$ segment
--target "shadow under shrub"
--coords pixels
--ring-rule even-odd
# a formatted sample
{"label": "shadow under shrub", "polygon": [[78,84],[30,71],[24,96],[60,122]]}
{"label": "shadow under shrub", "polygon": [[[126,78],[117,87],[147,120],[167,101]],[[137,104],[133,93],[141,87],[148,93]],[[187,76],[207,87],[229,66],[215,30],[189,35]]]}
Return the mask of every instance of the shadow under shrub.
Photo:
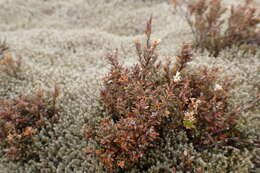
{"label": "shadow under shrub", "polygon": [[25,160],[39,157],[35,154],[31,148],[34,142],[34,136],[38,134],[40,130],[44,127],[47,122],[52,123],[56,123],[59,117],[58,114],[57,102],[57,98],[59,94],[56,87],[54,92],[53,92],[51,97],[45,96],[43,90],[39,90],[34,96],[29,96],[23,95],[18,98],[7,100],[0,100],[0,140],[1,153],[9,159],[12,160],[27,161]]}
{"label": "shadow under shrub", "polygon": [[[192,53],[190,44],[184,44],[178,55],[176,56],[177,60],[174,65],[169,59],[166,63],[158,62],[158,56],[155,51],[159,43],[150,39],[152,18],[147,23],[145,33],[147,38],[144,46],[138,41],[135,42],[137,54],[139,58],[138,64],[128,68],[121,65],[118,60],[117,54],[112,54],[107,57],[112,69],[103,80],[103,88],[100,95],[100,108],[96,112],[95,116],[100,118],[95,122],[89,122],[85,127],[85,135],[90,145],[84,150],[88,154],[97,157],[105,166],[111,172],[129,171],[144,172],[150,170],[156,163],[160,162],[160,155],[149,158],[149,153],[162,149],[168,144],[168,138],[174,139],[182,134],[183,140],[175,140],[170,143],[175,151],[174,146],[189,146],[194,150],[190,153],[186,151],[185,157],[195,157],[194,153],[198,156],[204,151],[212,151],[217,148],[219,152],[224,152],[226,147],[230,147],[241,149],[253,147],[255,141],[248,142],[242,131],[236,128],[239,121],[239,115],[242,111],[229,104],[229,90],[232,85],[231,78],[227,78],[220,80],[218,77],[218,68],[209,69],[205,67],[198,69],[192,70],[188,68],[188,64],[192,59]],[[182,167],[178,167],[177,171],[198,171],[200,167],[193,166],[191,161],[179,158],[179,155],[172,155],[171,158],[179,161],[172,162],[171,168],[174,170],[180,164],[185,165]],[[226,171],[230,171],[229,166],[224,169]],[[151,163],[148,159],[154,159]],[[169,134],[175,135],[170,138]],[[226,157],[230,157],[228,153]]]}

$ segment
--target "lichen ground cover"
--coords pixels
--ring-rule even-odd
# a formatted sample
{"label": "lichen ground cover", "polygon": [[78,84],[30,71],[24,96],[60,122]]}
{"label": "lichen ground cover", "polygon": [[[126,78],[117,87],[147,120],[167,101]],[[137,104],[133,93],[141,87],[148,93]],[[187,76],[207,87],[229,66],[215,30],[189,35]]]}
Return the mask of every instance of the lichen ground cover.
{"label": "lichen ground cover", "polygon": [[[78,172],[106,172],[101,164],[94,159],[86,157],[83,149],[87,146],[83,134],[83,128],[86,119],[95,118],[91,112],[94,107],[98,106],[97,99],[101,85],[100,79],[108,72],[109,68],[104,57],[109,52],[117,48],[122,62],[127,66],[134,64],[137,60],[134,44],[134,40],[143,40],[144,36],[143,31],[148,18],[153,14],[153,32],[152,39],[161,40],[158,50],[161,60],[171,56],[174,62],[174,55],[180,47],[182,42],[192,41],[192,34],[186,22],[181,17],[174,13],[172,7],[167,0],[75,0],[40,0],[36,1],[30,0],[17,1],[0,0],[0,39],[7,42],[13,55],[23,57],[22,71],[19,78],[10,77],[4,73],[0,73],[0,98],[13,98],[20,95],[20,93],[30,94],[40,87],[47,90],[51,90],[56,82],[61,92],[59,99],[61,110],[60,121],[51,132],[42,130],[36,140],[35,150],[41,156],[39,161],[32,160],[26,163],[10,162],[0,155],[0,172],[6,173],[21,172]],[[220,67],[222,76],[229,75],[233,76],[236,84],[232,90],[232,103],[241,104],[251,100],[253,96],[259,93],[260,83],[260,48],[255,54],[245,53],[236,47],[222,51],[218,58],[209,57],[206,52],[202,54],[197,53],[190,65],[193,69],[201,66]],[[253,132],[259,131],[260,107],[243,114],[250,122],[248,127],[241,127]],[[255,172],[260,170],[250,162],[250,153],[243,152],[242,154],[238,152],[231,157],[242,157],[244,162],[238,171],[245,172],[252,167]],[[207,171],[212,172],[215,168],[226,164],[224,157],[220,152],[218,156],[207,154],[212,162]],[[180,146],[166,146],[161,150],[166,152],[172,149],[178,150]],[[226,5],[241,2],[236,0],[225,1]],[[165,167],[170,162],[163,154],[160,159],[165,159]],[[164,164],[158,163],[150,172],[159,167]],[[255,0],[255,5],[260,6],[260,0]],[[203,158],[202,165],[208,159]],[[186,144],[184,148],[191,149]],[[156,149],[154,153],[161,154]],[[199,154],[194,154],[198,158]]]}

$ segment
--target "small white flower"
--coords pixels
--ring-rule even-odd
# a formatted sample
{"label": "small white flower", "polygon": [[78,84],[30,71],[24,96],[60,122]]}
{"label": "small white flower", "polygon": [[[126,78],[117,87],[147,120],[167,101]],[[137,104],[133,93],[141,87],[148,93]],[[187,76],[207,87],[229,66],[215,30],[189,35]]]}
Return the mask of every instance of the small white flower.
{"label": "small white flower", "polygon": [[194,114],[193,110],[192,112],[185,112],[184,115],[186,118],[193,118]]}
{"label": "small white flower", "polygon": [[199,99],[195,102],[198,104],[202,103],[203,102]]}
{"label": "small white flower", "polygon": [[135,120],[131,120],[130,119],[129,124],[134,125],[136,124]]}
{"label": "small white flower", "polygon": [[221,85],[217,84],[216,84],[214,89],[215,91],[220,90],[222,90],[223,89]]}
{"label": "small white flower", "polygon": [[183,152],[184,156],[188,156],[188,152],[186,150]]}
{"label": "small white flower", "polygon": [[157,115],[157,113],[153,112],[151,116],[153,118],[155,118]]}
{"label": "small white flower", "polygon": [[174,77],[174,82],[178,82],[181,81],[181,76],[179,71],[177,71],[175,76]]}

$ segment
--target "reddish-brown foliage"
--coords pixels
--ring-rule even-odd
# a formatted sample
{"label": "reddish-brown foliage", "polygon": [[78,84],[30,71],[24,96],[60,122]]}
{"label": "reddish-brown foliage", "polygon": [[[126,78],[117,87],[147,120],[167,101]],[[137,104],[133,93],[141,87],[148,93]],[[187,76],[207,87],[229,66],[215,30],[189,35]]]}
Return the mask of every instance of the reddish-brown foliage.
{"label": "reddish-brown foliage", "polygon": [[55,91],[50,98],[45,97],[43,91],[39,90],[35,96],[22,96],[16,99],[8,100],[0,100],[0,140],[1,152],[5,153],[10,159],[19,160],[24,160],[33,155],[30,150],[30,147],[33,142],[33,136],[37,134],[41,128],[43,128],[47,121],[53,123],[58,120],[58,111],[56,103],[57,98],[59,94],[57,89],[55,86]]}
{"label": "reddish-brown foliage", "polygon": [[[241,5],[232,6],[230,10],[222,5],[222,0],[194,0],[190,1],[184,0],[173,0],[173,4],[182,16],[184,16],[187,22],[191,28],[195,39],[195,46],[199,48],[204,52],[205,49],[209,51],[212,56],[218,56],[220,51],[233,45],[249,44],[253,44],[260,45],[260,31],[258,25],[260,22],[260,16],[258,11],[256,7],[251,6],[252,0],[245,0],[245,4],[243,6]],[[226,20],[222,17],[225,15],[228,15]]]}
{"label": "reddish-brown foliage", "polygon": [[13,57],[10,53],[7,53],[7,52],[9,48],[6,43],[5,41],[1,42],[0,43],[0,71],[7,73],[9,75],[17,77],[19,71],[20,73],[21,69],[22,59],[19,55],[17,58]]}
{"label": "reddish-brown foliage", "polygon": [[221,146],[230,144],[230,140],[235,134],[234,128],[238,120],[238,111],[230,111],[230,106],[228,102],[229,95],[228,90],[231,84],[230,80],[226,79],[221,82],[217,83],[218,68],[208,69],[205,67],[193,72],[188,71],[187,63],[192,60],[191,46],[185,43],[177,57],[177,61],[174,65],[170,61],[165,64],[157,62],[158,56],[155,51],[158,45],[158,41],[151,41],[150,37],[151,33],[151,25],[152,19],[149,19],[145,32],[147,38],[145,46],[142,47],[139,41],[135,42],[139,63],[130,68],[126,68],[118,62],[117,54],[108,55],[108,59],[111,66],[111,70],[102,82],[104,86],[101,92],[101,98],[100,102],[102,107],[99,113],[102,114],[102,120],[96,126],[86,125],[85,132],[86,138],[96,142],[98,148],[86,148],[85,153],[96,155],[111,172],[117,169],[126,169],[137,163],[147,150],[158,145],[160,139],[164,138],[163,131],[170,129],[185,131],[190,141],[196,148],[209,147],[213,145]]}

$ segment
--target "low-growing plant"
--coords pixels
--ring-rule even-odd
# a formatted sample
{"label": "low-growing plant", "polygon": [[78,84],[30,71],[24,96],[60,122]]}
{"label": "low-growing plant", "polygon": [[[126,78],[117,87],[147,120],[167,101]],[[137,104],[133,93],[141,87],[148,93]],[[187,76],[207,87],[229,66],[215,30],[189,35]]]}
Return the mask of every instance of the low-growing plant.
{"label": "low-growing plant", "polygon": [[9,48],[5,40],[4,41],[0,41],[0,56],[2,57],[5,51],[7,51]]}
{"label": "low-growing plant", "polygon": [[[222,5],[222,0],[173,0],[174,5],[179,14],[185,18],[191,29],[194,37],[194,46],[201,49],[203,51],[208,50],[210,54],[216,57],[221,50],[228,48],[234,45],[251,44],[260,45],[260,32],[259,28],[260,18],[260,14],[257,8],[251,5],[252,0],[245,0],[244,5],[239,5],[233,6],[229,9]],[[224,18],[225,15],[229,15]],[[252,48],[256,48],[253,45]]]}
{"label": "low-growing plant", "polygon": [[1,41],[3,42],[0,42],[0,71],[4,72],[11,76],[17,77],[19,72],[21,71],[22,57],[20,56],[15,57],[13,56],[8,52],[9,48],[6,42],[5,41]]}
{"label": "low-growing plant", "polygon": [[101,117],[101,121],[93,124],[89,123],[85,126],[85,136],[90,143],[95,143],[95,147],[89,145],[85,150],[86,153],[96,156],[106,167],[110,171],[119,171],[130,169],[132,166],[137,165],[141,158],[151,149],[159,146],[166,136],[167,131],[174,130],[176,133],[183,132],[187,135],[189,142],[199,151],[216,147],[232,146],[239,147],[240,139],[240,133],[236,128],[239,118],[240,109],[235,109],[229,102],[229,90],[232,85],[231,78],[226,78],[221,81],[218,78],[218,68],[209,69],[205,67],[195,70],[189,70],[188,64],[192,59],[192,52],[190,44],[184,44],[181,50],[177,56],[177,60],[174,65],[169,59],[166,63],[159,62],[156,50],[159,41],[151,41],[151,29],[152,17],[147,23],[145,33],[147,38],[144,46],[138,41],[135,42],[136,49],[138,57],[138,64],[128,68],[119,63],[117,53],[108,55],[108,61],[111,66],[111,70],[103,80],[103,88],[100,95],[100,109],[96,111],[97,116]]}
{"label": "low-growing plant", "polygon": [[9,100],[0,100],[0,144],[1,152],[11,160],[25,160],[34,157],[34,153],[30,149],[30,148],[34,141],[34,136],[38,134],[41,129],[45,126],[46,122],[53,123],[57,122],[59,117],[58,115],[57,98],[59,94],[57,87],[55,87],[55,91],[53,92],[51,97],[45,96],[43,90],[39,89],[34,96],[29,96],[23,95],[18,98]]}

